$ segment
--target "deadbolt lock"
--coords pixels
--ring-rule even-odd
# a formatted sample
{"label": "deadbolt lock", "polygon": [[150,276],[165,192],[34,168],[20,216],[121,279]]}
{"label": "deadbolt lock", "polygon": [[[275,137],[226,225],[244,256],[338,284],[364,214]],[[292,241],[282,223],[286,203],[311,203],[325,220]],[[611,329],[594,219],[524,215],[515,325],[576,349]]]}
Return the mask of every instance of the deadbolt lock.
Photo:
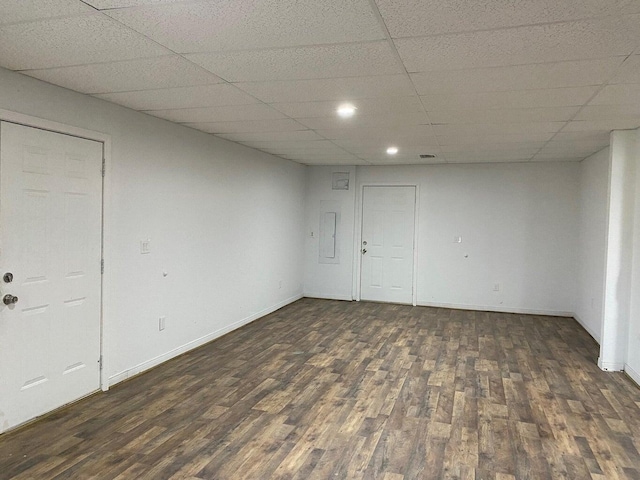
{"label": "deadbolt lock", "polygon": [[6,305],[12,305],[17,303],[19,299],[18,298],[17,296],[13,296],[13,295],[8,294],[3,297],[3,303]]}
{"label": "deadbolt lock", "polygon": [[12,273],[8,272],[4,274],[3,279],[5,283],[10,283],[12,282],[14,277]]}

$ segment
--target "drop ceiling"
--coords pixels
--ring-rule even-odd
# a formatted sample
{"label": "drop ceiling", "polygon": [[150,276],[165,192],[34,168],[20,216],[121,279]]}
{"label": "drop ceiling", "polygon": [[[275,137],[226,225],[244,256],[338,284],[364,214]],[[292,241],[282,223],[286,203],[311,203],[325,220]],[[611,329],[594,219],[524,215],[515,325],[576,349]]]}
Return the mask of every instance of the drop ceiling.
{"label": "drop ceiling", "polygon": [[[578,161],[608,145],[610,130],[640,128],[640,0],[273,0],[1,0],[0,5],[0,66],[304,164],[399,164]],[[337,117],[337,107],[347,102],[358,108],[352,118]],[[385,154],[388,146],[399,147],[395,157]],[[436,154],[435,159],[421,159],[419,154]]]}

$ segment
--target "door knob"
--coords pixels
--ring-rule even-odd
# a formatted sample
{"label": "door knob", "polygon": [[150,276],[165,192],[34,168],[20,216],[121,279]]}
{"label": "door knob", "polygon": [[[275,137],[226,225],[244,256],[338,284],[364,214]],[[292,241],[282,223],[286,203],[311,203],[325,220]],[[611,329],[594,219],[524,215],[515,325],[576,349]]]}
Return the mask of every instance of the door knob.
{"label": "door knob", "polygon": [[363,255],[366,254],[367,250],[366,249],[362,249],[362,253]]}
{"label": "door knob", "polygon": [[3,302],[5,305],[9,305],[16,304],[18,301],[19,300],[17,296],[13,296],[13,295],[8,294],[3,297]]}

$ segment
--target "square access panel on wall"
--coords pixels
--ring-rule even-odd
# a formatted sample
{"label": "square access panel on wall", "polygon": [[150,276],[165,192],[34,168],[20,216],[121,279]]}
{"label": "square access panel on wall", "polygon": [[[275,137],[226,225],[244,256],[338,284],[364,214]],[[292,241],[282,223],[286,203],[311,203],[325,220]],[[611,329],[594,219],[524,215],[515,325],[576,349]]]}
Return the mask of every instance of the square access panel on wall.
{"label": "square access panel on wall", "polygon": [[349,172],[334,172],[332,178],[332,190],[349,190]]}

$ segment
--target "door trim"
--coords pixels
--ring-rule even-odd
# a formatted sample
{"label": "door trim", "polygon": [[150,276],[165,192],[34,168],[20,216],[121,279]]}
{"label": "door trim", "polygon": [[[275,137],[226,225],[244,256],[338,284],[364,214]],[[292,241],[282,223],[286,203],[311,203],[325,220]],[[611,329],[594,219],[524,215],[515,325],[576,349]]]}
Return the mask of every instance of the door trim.
{"label": "door trim", "polygon": [[107,391],[109,387],[107,371],[108,360],[105,354],[108,336],[108,331],[106,319],[108,318],[108,295],[111,287],[110,274],[110,259],[114,258],[111,249],[110,232],[107,226],[111,224],[111,213],[110,202],[112,193],[111,176],[111,162],[112,142],[111,135],[33,116],[7,110],[0,109],[0,121],[6,122],[72,136],[102,143],[103,147],[103,157],[105,164],[105,173],[102,184],[102,255],[105,262],[104,273],[101,278],[101,297],[100,330],[100,358],[102,359],[99,380],[99,388],[103,391]]}
{"label": "door trim", "polygon": [[355,301],[361,301],[361,273],[362,257],[361,253],[363,212],[364,206],[364,191],[365,187],[415,187],[414,224],[414,239],[412,271],[412,305],[417,306],[417,279],[418,243],[419,195],[419,184],[378,182],[360,184],[357,191],[355,219],[354,252],[352,294]]}

